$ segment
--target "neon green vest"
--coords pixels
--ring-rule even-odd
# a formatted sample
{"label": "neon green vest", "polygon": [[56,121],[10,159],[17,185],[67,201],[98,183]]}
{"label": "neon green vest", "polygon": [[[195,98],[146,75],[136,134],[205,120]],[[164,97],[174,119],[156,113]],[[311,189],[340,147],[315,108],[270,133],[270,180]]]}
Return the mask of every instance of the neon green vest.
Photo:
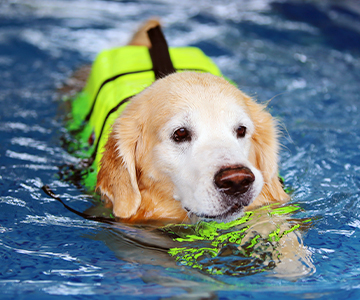
{"label": "neon green vest", "polygon": [[[155,80],[152,63],[148,48],[143,46],[125,46],[103,51],[99,54],[93,64],[91,73],[86,85],[83,90],[72,103],[72,122],[68,124],[68,129],[75,134],[80,146],[77,150],[77,154],[82,158],[92,158],[93,162],[92,167],[87,176],[84,176],[84,184],[88,187],[94,187],[96,182],[96,175],[99,169],[103,150],[108,137],[111,125],[122,112],[130,98],[152,84]],[[185,70],[211,73],[218,76],[222,76],[220,71],[210,58],[205,55],[200,49],[192,47],[185,47],[181,48],[169,48],[171,60],[176,71],[180,72]]]}

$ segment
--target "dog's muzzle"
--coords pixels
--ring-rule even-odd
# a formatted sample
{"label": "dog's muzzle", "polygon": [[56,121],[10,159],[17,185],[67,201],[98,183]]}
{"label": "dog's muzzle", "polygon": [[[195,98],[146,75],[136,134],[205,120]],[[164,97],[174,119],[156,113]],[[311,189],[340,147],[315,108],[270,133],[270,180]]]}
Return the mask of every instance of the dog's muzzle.
{"label": "dog's muzzle", "polygon": [[223,197],[220,197],[221,204],[221,208],[218,214],[210,214],[199,212],[195,212],[186,207],[183,208],[191,214],[203,219],[214,219],[222,221],[232,216],[240,213],[244,207],[249,205],[252,201],[251,188],[255,180],[255,176],[251,170],[245,166],[237,165],[224,168],[217,172],[214,177],[214,183],[217,189]]}

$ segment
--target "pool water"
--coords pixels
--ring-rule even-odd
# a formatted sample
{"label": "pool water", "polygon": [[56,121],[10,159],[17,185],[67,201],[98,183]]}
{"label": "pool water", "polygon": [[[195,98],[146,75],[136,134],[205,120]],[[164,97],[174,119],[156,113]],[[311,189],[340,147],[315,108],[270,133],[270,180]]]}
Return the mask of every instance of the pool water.
{"label": "pool water", "polygon": [[[122,298],[127,299],[344,299],[360,299],[360,293],[360,129],[360,4],[357,0],[337,1],[285,1],[255,0],[228,1],[186,0],[130,1],[2,0],[0,4],[0,251],[1,258],[0,275],[1,299],[51,299],[56,297],[100,299]],[[151,235],[146,228],[101,223],[80,218],[41,190],[45,183],[70,206],[81,212],[93,206],[94,197],[75,184],[62,179],[60,166],[80,163],[64,149],[64,109],[57,90],[77,67],[92,61],[97,53],[103,49],[127,43],[132,31],[140,22],[152,16],[160,16],[165,26],[165,34],[171,46],[196,45],[214,59],[224,74],[236,82],[242,90],[262,102],[272,99],[268,107],[274,116],[279,118],[282,128],[281,173],[292,192],[292,203],[297,203],[304,209],[294,217],[315,219],[304,235],[304,242],[311,252],[316,271],[311,275],[292,281],[269,276],[266,272],[246,276],[208,275],[187,267],[176,265],[161,248],[166,246],[166,240]],[[146,243],[150,238],[157,248]]]}

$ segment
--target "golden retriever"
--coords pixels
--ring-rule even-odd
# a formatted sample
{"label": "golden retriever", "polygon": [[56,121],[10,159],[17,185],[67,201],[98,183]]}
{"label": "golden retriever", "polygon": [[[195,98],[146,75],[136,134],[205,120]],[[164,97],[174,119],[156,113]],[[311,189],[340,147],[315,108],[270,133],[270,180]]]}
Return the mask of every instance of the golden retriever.
{"label": "golden retriever", "polygon": [[[237,219],[246,211],[273,203],[283,203],[289,200],[278,178],[278,168],[279,134],[277,122],[266,110],[266,106],[258,103],[224,79],[210,74],[186,72],[172,74],[157,80],[150,86],[132,98],[122,114],[114,122],[101,159],[96,188],[100,193],[107,207],[111,207],[116,218],[124,223],[157,224],[197,222],[200,218],[226,222]],[[250,240],[255,232],[266,238],[273,232],[286,233],[277,243],[274,254],[277,258],[274,276],[295,279],[312,273],[316,270],[311,261],[311,253],[303,244],[300,231],[292,231],[287,215],[274,215],[270,213],[271,208],[265,208],[249,225],[249,230],[242,240],[242,246]],[[77,71],[61,91],[68,95],[73,94],[84,86],[91,69],[87,66]],[[148,29],[158,26],[159,22],[151,19],[135,34],[129,44],[150,47],[151,43],[147,35]],[[87,210],[97,216],[97,207]]]}
{"label": "golden retriever", "polygon": [[[277,121],[266,111],[266,107],[258,103],[224,79],[210,74],[193,72],[173,73],[158,80],[139,94],[133,97],[123,113],[114,123],[106,145],[97,179],[97,187],[106,203],[112,206],[115,216],[129,223],[145,223],[150,221],[173,222],[187,222],[199,219],[213,219],[219,221],[229,221],[240,217],[244,211],[275,202],[285,202],[289,199],[278,178],[278,153],[279,147]],[[158,21],[148,21],[134,36],[129,44],[151,46],[145,31],[150,28],[158,25]]]}

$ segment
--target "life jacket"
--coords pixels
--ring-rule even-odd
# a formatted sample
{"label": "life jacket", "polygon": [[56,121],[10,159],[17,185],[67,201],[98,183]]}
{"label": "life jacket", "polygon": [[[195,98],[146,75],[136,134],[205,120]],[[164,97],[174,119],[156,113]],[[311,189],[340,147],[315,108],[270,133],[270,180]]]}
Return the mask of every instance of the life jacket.
{"label": "life jacket", "polygon": [[96,183],[96,175],[99,170],[101,157],[113,123],[117,117],[121,114],[132,97],[151,85],[155,80],[174,72],[191,71],[210,73],[217,76],[223,76],[213,61],[198,48],[192,47],[169,48],[159,26],[149,30],[148,34],[152,45],[150,49],[144,46],[125,46],[102,51],[94,61],[91,72],[85,87],[72,102],[71,121],[67,126],[70,132],[76,132],[75,136],[79,145],[77,153],[80,157],[90,159],[91,167],[83,178],[84,184],[88,187],[94,187]]}

